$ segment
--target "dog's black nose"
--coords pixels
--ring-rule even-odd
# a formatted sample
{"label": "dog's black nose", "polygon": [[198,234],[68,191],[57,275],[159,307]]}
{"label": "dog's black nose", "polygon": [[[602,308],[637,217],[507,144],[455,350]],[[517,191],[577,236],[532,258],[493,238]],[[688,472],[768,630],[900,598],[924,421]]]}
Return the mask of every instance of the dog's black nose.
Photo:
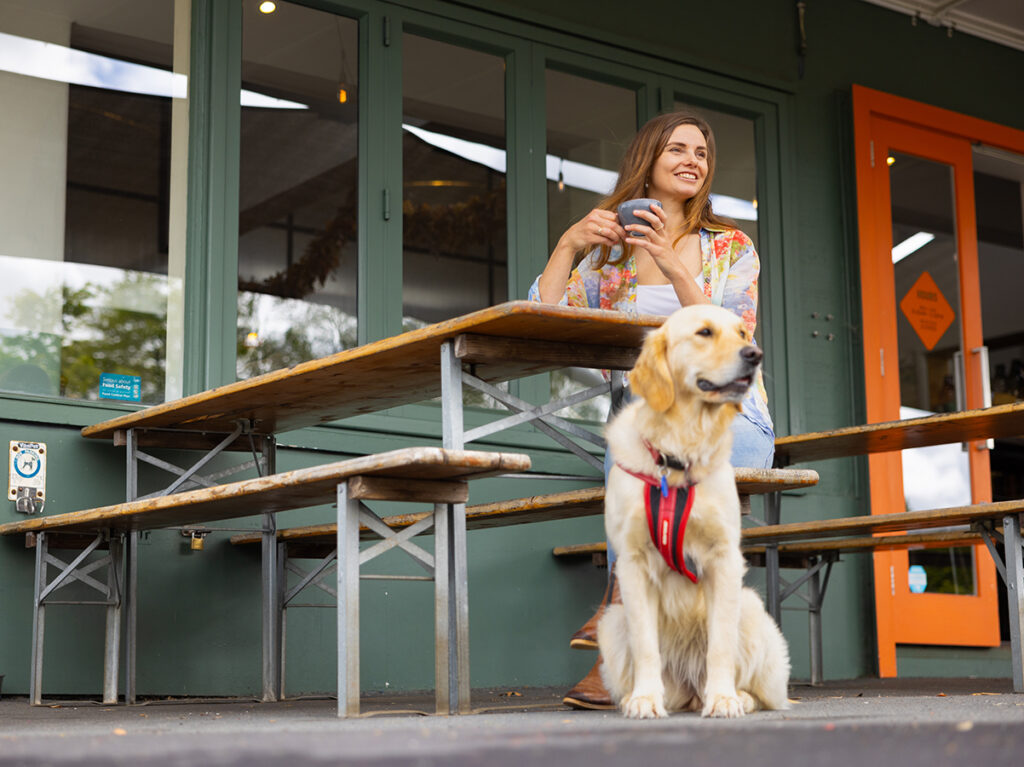
{"label": "dog's black nose", "polygon": [[749,345],[740,350],[740,355],[743,360],[753,365],[760,363],[763,357],[763,353],[757,346]]}

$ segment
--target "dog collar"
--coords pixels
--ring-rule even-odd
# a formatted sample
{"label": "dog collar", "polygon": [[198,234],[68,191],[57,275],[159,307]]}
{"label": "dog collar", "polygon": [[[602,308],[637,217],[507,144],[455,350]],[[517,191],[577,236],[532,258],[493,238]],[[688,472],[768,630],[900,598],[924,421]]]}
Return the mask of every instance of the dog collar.
{"label": "dog collar", "polygon": [[677,486],[668,485],[663,467],[660,478],[638,473],[618,464],[623,471],[641,480],[647,485],[644,497],[650,536],[656,548],[670,567],[688,578],[694,583],[698,582],[692,562],[688,562],[684,552],[685,531],[695,495],[695,485],[687,483]]}
{"label": "dog collar", "polygon": [[667,455],[659,451],[655,447],[645,440],[643,443],[649,452],[652,458],[658,466],[664,470],[670,469],[687,472],[689,471],[689,463],[684,463],[676,457],[671,455]]}

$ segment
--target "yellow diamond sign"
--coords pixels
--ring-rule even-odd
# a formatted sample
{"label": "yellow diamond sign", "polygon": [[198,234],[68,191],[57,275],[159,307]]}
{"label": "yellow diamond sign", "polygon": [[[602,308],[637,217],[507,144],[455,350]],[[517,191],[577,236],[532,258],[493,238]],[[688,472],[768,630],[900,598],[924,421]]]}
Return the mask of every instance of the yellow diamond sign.
{"label": "yellow diamond sign", "polygon": [[900,308],[928,350],[932,350],[956,318],[956,314],[929,273],[925,270],[900,302]]}

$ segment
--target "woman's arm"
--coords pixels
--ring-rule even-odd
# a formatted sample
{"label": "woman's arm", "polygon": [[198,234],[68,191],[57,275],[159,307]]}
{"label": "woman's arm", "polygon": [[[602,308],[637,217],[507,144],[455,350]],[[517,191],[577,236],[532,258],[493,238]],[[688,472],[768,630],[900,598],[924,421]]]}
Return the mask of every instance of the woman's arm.
{"label": "woman's arm", "polygon": [[[565,293],[576,253],[604,245],[611,247],[620,243],[626,237],[626,233],[621,227],[614,212],[595,208],[583,218],[568,229],[559,240],[542,273],[535,282],[537,300],[546,303],[558,304]],[[531,300],[535,292],[531,287]]]}
{"label": "woman's arm", "polygon": [[757,325],[758,293],[758,283],[760,267],[758,255],[749,237],[739,230],[735,230],[729,244],[729,253],[722,257],[727,259],[728,267],[721,305],[741,317],[752,336]]}

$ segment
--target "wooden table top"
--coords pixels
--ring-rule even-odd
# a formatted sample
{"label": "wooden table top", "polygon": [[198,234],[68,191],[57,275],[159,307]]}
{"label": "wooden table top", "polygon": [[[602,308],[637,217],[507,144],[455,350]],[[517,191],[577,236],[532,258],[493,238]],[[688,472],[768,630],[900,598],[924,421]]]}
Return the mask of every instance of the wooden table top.
{"label": "wooden table top", "polygon": [[434,447],[412,447],[218,486],[117,504],[90,510],[39,517],[0,525],[0,535],[56,531],[66,532],[133,531],[190,525],[331,503],[335,503],[338,483],[348,478],[358,476],[421,480],[450,480],[459,481],[511,472],[521,472],[530,469],[530,458],[524,454],[441,449]]}
{"label": "wooden table top", "polygon": [[994,438],[1006,438],[1024,435],[1024,402],[953,413],[941,413],[918,418],[848,427],[829,431],[802,434],[779,438],[775,442],[777,464],[784,465],[841,457],[847,457],[936,445]]}
{"label": "wooden table top", "polygon": [[[574,308],[516,300],[291,367],[148,408],[81,429],[84,437],[110,439],[118,432],[131,428],[153,428],[230,433],[238,419],[245,419],[258,434],[274,434],[434,398],[441,394],[440,349],[442,342],[464,336],[470,340],[463,362],[472,364],[475,376],[493,383],[570,366],[630,369],[647,332],[663,323],[663,317]],[[489,353],[479,348],[492,338],[496,350],[515,348],[518,353]],[[536,343],[527,356],[521,356],[523,341]]]}

